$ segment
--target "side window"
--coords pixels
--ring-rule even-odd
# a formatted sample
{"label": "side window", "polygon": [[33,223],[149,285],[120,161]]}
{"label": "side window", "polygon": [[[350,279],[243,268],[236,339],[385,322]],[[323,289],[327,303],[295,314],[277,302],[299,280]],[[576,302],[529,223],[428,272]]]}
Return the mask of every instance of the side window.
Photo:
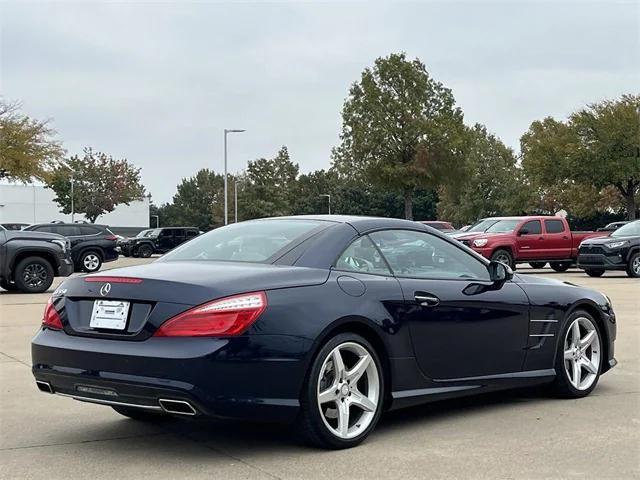
{"label": "side window", "polygon": [[546,233],[551,234],[557,233],[561,233],[565,231],[564,224],[561,220],[545,220],[545,225]]}
{"label": "side window", "polygon": [[159,235],[160,238],[169,238],[173,236],[173,229],[162,229]]}
{"label": "side window", "polygon": [[[524,235],[534,235],[538,234],[538,235],[542,233],[542,229],[540,220],[534,220],[526,222],[521,228],[520,231]],[[524,232],[526,229],[526,233]]]}
{"label": "side window", "polygon": [[36,227],[33,229],[34,231],[50,233],[55,233],[51,226],[47,225],[43,226],[40,226]]}
{"label": "side window", "polygon": [[384,260],[369,238],[364,236],[355,240],[342,254],[335,263],[335,267],[340,270],[387,275],[391,274]]}
{"label": "side window", "polygon": [[94,235],[100,232],[96,229],[96,228],[88,226],[84,226],[84,225],[79,227],[80,231],[82,235]]}
{"label": "side window", "polygon": [[187,230],[187,238],[193,238],[197,236],[198,236],[198,231],[194,230]]}
{"label": "side window", "polygon": [[184,241],[186,233],[187,232],[183,229],[175,229],[174,231],[176,240],[183,241]]}
{"label": "side window", "polygon": [[59,225],[57,228],[59,229],[62,235],[67,236],[77,236],[81,235],[80,229],[79,226],[73,225]]}
{"label": "side window", "polygon": [[387,230],[370,234],[371,239],[379,247],[388,263],[396,276],[418,278],[465,279],[472,279],[489,280],[489,274],[485,263],[447,241],[428,233],[406,230]]}

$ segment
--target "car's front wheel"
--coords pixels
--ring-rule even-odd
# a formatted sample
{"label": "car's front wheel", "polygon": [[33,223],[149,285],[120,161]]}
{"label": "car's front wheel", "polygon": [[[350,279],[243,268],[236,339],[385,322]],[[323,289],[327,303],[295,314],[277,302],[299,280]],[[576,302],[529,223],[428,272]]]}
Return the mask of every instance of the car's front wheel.
{"label": "car's front wheel", "polygon": [[363,441],[375,427],[382,412],[384,393],[384,377],[379,359],[375,350],[367,340],[358,335],[350,333],[341,333],[332,338],[324,345],[315,358],[308,376],[302,397],[300,416],[298,420],[298,428],[307,441],[316,446],[333,449],[340,449],[354,447]]}
{"label": "car's front wheel", "polygon": [[52,266],[46,259],[39,257],[27,257],[19,262],[16,267],[14,280],[17,290],[28,293],[41,293],[47,290],[52,284],[54,276],[54,271]]}
{"label": "car's front wheel", "polygon": [[632,254],[628,262],[626,271],[629,277],[636,278],[640,278],[640,252],[635,252],[637,253]]}
{"label": "car's front wheel", "polygon": [[151,246],[149,245],[143,244],[145,245],[141,245],[138,249],[138,255],[143,258],[149,258],[153,254],[153,250]]}
{"label": "car's front wheel", "polygon": [[497,249],[492,255],[490,260],[500,262],[508,266],[514,270],[515,264],[512,254],[508,250],[502,249]]}
{"label": "car's front wheel", "polygon": [[561,396],[567,398],[580,398],[588,395],[596,386],[602,369],[603,353],[601,333],[597,323],[591,315],[584,311],[578,310],[571,315],[562,331],[561,341],[558,342],[558,351],[556,357],[556,379],[554,385],[556,392]]}

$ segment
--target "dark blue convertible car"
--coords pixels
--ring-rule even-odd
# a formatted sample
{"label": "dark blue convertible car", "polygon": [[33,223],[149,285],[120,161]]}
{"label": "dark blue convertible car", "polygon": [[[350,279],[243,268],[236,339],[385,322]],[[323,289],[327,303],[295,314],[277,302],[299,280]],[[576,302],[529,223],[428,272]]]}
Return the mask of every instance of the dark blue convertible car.
{"label": "dark blue convertible car", "polygon": [[609,298],[595,291],[542,277],[515,274],[503,263],[489,262],[458,242],[420,223],[394,219],[332,216],[307,216],[255,220],[223,227],[196,238],[150,264],[68,279],[55,291],[45,310],[43,325],[32,344],[33,372],[42,391],[109,406],[129,417],[146,420],[162,414],[286,421],[294,421],[302,434],[314,444],[329,448],[346,448],[358,444],[373,430],[383,410],[494,390],[547,383],[562,397],[586,397],[596,386],[600,375],[614,366],[615,317]]}

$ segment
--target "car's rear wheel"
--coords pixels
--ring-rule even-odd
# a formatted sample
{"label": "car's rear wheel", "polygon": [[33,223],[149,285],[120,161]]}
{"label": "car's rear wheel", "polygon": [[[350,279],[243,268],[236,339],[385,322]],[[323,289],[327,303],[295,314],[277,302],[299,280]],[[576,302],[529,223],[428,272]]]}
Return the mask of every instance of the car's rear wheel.
{"label": "car's rear wheel", "polygon": [[148,258],[152,255],[153,251],[152,247],[148,245],[141,245],[138,249],[138,255],[143,258]]}
{"label": "car's rear wheel", "polygon": [[546,266],[546,262],[530,262],[529,264],[532,268],[537,269],[541,269],[545,267]]}
{"label": "car's rear wheel", "polygon": [[122,415],[130,418],[135,420],[146,421],[156,421],[163,418],[163,414],[154,412],[147,410],[139,408],[135,408],[119,406],[112,406],[113,410]]}
{"label": "car's rear wheel", "polygon": [[636,278],[640,278],[640,252],[635,252],[637,253],[632,254],[628,262],[626,270],[629,277]]}
{"label": "car's rear wheel", "polygon": [[298,420],[298,428],[307,441],[316,446],[333,449],[338,449],[354,447],[363,441],[375,427],[382,412],[384,393],[384,377],[379,359],[375,350],[367,340],[358,335],[350,333],[341,333],[330,339],[318,353],[309,372],[302,397],[300,416]]}
{"label": "car's rear wheel", "polygon": [[591,315],[584,311],[578,310],[571,315],[562,331],[561,339],[558,343],[558,351],[556,357],[556,379],[554,385],[556,392],[561,396],[567,398],[580,398],[588,395],[596,386],[602,369],[603,357],[602,339],[600,330],[597,323]]}
{"label": "car's rear wheel", "polygon": [[6,281],[0,281],[0,287],[8,291],[17,291],[17,286],[13,283]]}
{"label": "car's rear wheel", "polygon": [[513,269],[515,265],[513,257],[509,251],[504,249],[498,249],[492,254],[491,259],[493,261],[497,261],[509,266]]}
{"label": "car's rear wheel", "polygon": [[14,280],[17,290],[29,293],[41,293],[47,290],[52,284],[54,276],[54,271],[52,266],[46,259],[39,257],[26,257],[17,264],[15,272]]}
{"label": "car's rear wheel", "polygon": [[605,271],[604,269],[585,269],[585,272],[588,276],[593,277],[599,277],[603,275]]}
{"label": "car's rear wheel", "polygon": [[102,264],[102,260],[100,254],[94,251],[87,251],[82,254],[80,261],[81,267],[83,271],[91,273],[99,270]]}
{"label": "car's rear wheel", "polygon": [[551,264],[550,262],[550,266],[554,271],[562,273],[561,272],[567,271],[570,267],[572,265],[568,262],[552,262]]}

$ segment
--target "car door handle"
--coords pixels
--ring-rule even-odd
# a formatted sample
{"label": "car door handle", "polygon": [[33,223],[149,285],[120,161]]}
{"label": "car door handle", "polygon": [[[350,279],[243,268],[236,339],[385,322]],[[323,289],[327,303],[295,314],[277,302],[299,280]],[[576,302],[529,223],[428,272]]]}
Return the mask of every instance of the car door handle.
{"label": "car door handle", "polygon": [[420,292],[416,292],[414,297],[417,302],[422,306],[437,306],[440,302],[439,298],[433,295],[426,293]]}

